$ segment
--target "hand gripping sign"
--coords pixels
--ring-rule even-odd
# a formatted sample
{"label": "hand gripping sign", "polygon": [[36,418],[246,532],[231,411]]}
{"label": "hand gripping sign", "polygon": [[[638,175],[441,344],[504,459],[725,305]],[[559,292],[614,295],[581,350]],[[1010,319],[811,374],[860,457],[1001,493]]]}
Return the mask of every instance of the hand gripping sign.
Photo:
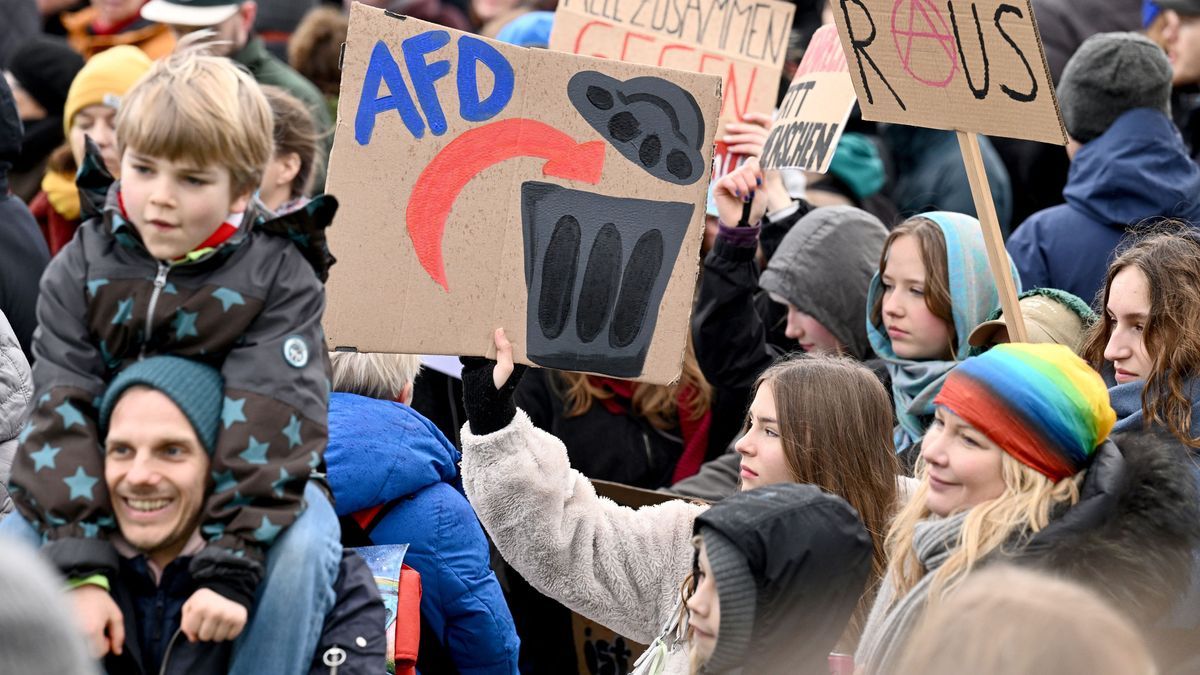
{"label": "hand gripping sign", "polygon": [[831,0],[831,6],[864,119],[957,131],[988,251],[990,265],[1000,293],[1004,317],[1016,341],[1024,341],[1026,336],[975,133],[1065,145],[1066,135],[1029,0]]}
{"label": "hand gripping sign", "polygon": [[329,243],[340,259],[329,280],[325,325],[330,348],[376,352],[487,355],[493,352],[492,330],[505,327],[520,362],[662,383],[672,382],[680,374],[703,229],[703,207],[720,100],[719,77],[515,47],[354,4],[345,52],[338,122],[327,187],[342,203]]}

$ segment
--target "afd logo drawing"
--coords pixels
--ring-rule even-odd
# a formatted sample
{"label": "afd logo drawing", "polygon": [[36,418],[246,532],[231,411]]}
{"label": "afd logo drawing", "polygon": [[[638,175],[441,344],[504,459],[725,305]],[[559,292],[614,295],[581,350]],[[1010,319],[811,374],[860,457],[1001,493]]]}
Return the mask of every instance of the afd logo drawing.
{"label": "afd logo drawing", "polygon": [[[545,122],[523,117],[491,121],[511,102],[517,77],[505,56],[485,41],[462,34],[455,68],[459,115],[469,122],[484,122],[450,140],[422,170],[410,193],[406,213],[406,231],[422,268],[447,294],[454,288],[447,274],[443,246],[446,225],[457,198],[484,169],[517,157],[541,158],[541,176],[592,186],[602,183],[608,145],[643,172],[645,179],[675,185],[692,185],[704,177],[706,166],[701,149],[705,134],[705,120],[693,96],[678,85],[658,77],[639,77],[623,81],[590,70],[573,75],[563,96],[600,137],[580,140]],[[695,208],[689,203],[638,199],[531,180],[521,183],[521,209],[527,308],[527,355],[531,362],[548,367],[596,372],[617,377],[637,377],[642,373],[660,306]],[[448,124],[434,82],[451,74],[450,62],[428,58],[451,41],[448,31],[428,31],[402,41],[400,52],[416,97],[410,95],[399,64],[383,40],[372,51],[355,120],[355,138],[360,145],[369,144],[378,115],[396,111],[415,140],[447,133]],[[492,92],[481,96],[477,72],[482,67],[492,72]]]}

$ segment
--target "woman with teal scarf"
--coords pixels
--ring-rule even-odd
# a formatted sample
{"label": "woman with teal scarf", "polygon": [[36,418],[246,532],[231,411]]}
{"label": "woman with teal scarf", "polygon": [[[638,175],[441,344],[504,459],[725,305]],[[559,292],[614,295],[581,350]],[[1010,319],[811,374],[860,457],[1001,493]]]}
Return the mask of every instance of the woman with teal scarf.
{"label": "woman with teal scarf", "polygon": [[[891,376],[897,423],[894,433],[897,452],[909,451],[921,439],[934,414],[934,400],[951,368],[969,355],[968,335],[999,306],[999,297],[989,269],[981,226],[976,219],[959,213],[929,212],[912,217],[893,230],[885,243],[878,270],[871,282],[867,305],[867,330],[874,352],[885,361]],[[1021,279],[1010,261],[1011,272],[1019,293]]]}

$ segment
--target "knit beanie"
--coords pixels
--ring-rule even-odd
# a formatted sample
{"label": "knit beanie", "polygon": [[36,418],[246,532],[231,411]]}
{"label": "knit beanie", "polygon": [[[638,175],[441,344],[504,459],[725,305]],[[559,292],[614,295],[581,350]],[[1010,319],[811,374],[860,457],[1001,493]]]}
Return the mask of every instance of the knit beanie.
{"label": "knit beanie", "polygon": [[104,393],[100,408],[100,425],[102,433],[106,433],[112,412],[124,392],[131,387],[144,386],[159,391],[172,400],[188,419],[205,449],[211,455],[215,448],[225,403],[223,378],[217,370],[198,362],[175,356],[156,356],[134,363],[119,374]]}
{"label": "knit beanie", "polygon": [[75,619],[61,590],[65,582],[56,576],[49,565],[24,543],[13,538],[0,539],[0,614],[0,673],[68,673],[86,675],[97,673],[96,662],[88,656],[81,633],[77,633],[73,623]]}
{"label": "knit beanie", "polygon": [[951,371],[934,403],[953,412],[1012,456],[1055,482],[1074,475],[1088,466],[1096,448],[1106,439],[1117,418],[1109,402],[1108,391],[1101,377],[1067,347],[1055,344],[1021,344],[1001,344],[980,356],[967,359]]}
{"label": "knit beanie", "polygon": [[63,40],[48,36],[35,36],[22,42],[10,59],[8,70],[20,86],[52,117],[57,117],[63,112],[69,90],[73,81],[84,65],[84,59]]}
{"label": "knit beanie", "polygon": [[118,108],[120,100],[137,81],[150,70],[152,62],[146,54],[136,47],[128,45],[120,45],[103,51],[89,59],[72,82],[67,95],[63,116],[64,131],[68,136],[74,116],[85,107],[100,104]]}
{"label": "knit beanie", "polygon": [[757,586],[744,556],[730,540],[713,528],[701,525],[699,533],[703,539],[710,567],[716,582],[720,613],[717,639],[713,652],[705,664],[704,671],[711,673],[725,672],[739,667],[745,662],[747,649],[751,641],[755,619]]}
{"label": "knit beanie", "polygon": [[1129,32],[1099,33],[1085,40],[1064,67],[1057,90],[1063,120],[1070,136],[1081,143],[1086,143],[1103,134],[1119,116],[1130,110],[1138,108],[1152,108],[1170,116],[1172,68],[1162,48],[1142,35]]}

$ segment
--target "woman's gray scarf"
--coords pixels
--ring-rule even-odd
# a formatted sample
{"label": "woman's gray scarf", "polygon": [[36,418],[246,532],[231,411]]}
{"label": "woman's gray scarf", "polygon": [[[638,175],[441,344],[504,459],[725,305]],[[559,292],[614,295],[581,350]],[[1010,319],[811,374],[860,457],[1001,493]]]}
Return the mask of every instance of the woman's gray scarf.
{"label": "woman's gray scarf", "polygon": [[883,580],[869,616],[855,656],[856,666],[863,667],[868,675],[882,674],[892,672],[907,645],[908,637],[925,608],[934,574],[951,554],[957,545],[961,528],[969,510],[945,518],[931,517],[916,524],[913,539],[913,546],[919,560],[926,572],[915,586],[897,602],[893,603],[894,588],[889,571]]}

